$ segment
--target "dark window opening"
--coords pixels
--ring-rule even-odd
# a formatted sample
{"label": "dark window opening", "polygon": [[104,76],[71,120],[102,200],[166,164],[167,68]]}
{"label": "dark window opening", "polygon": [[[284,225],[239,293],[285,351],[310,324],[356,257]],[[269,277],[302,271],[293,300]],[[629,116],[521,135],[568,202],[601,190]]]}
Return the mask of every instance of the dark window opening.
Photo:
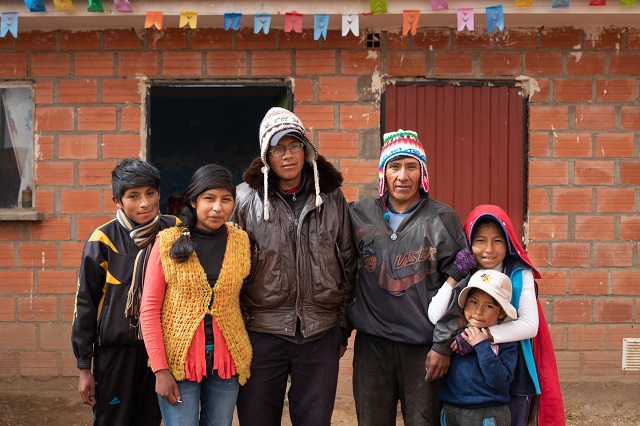
{"label": "dark window opening", "polygon": [[379,33],[367,33],[366,36],[366,47],[372,49],[379,49],[381,45],[381,38]]}

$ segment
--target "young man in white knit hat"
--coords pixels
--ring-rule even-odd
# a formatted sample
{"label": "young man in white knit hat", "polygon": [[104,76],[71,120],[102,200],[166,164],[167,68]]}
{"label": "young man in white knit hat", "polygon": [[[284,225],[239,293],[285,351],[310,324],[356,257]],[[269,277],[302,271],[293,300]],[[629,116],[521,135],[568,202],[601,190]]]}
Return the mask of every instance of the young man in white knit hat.
{"label": "young man in white knit hat", "polygon": [[467,247],[465,235],[457,215],[451,208],[429,197],[429,184],[425,151],[415,132],[399,130],[385,135],[379,163],[379,197],[366,199],[352,204],[350,211],[354,237],[359,253],[358,276],[354,298],[349,310],[349,318],[357,331],[354,349],[353,383],[357,417],[359,425],[395,426],[399,399],[405,425],[439,425],[440,405],[437,380],[447,371],[451,354],[450,344],[459,326],[458,315],[445,316],[448,320],[435,325],[429,322],[427,311],[430,300],[446,280],[454,284],[466,276],[475,263]]}
{"label": "young man in white knit hat", "polygon": [[237,407],[240,426],[261,426],[280,425],[288,376],[292,379],[288,395],[290,416],[293,425],[330,425],[336,392],[339,360],[345,350],[350,327],[347,321],[346,310],[351,298],[355,277],[356,251],[353,245],[347,203],[341,190],[342,175],[333,165],[322,157],[297,116],[284,108],[271,108],[264,117],[259,130],[261,154],[244,173],[245,183],[238,186],[236,207],[232,219],[247,231],[252,241],[252,271],[245,285],[241,301],[247,315],[247,328],[253,349],[251,377],[239,393]]}

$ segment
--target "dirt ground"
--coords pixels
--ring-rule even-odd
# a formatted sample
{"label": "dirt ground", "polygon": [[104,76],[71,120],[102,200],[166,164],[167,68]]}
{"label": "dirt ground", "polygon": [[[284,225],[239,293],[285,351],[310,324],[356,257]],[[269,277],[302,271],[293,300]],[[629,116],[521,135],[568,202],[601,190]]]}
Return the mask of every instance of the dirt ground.
{"label": "dirt ground", "polygon": [[[89,425],[91,421],[91,412],[89,406],[83,406],[76,391],[77,382],[75,378],[56,378],[51,380],[35,380],[21,379],[0,381],[0,425],[36,425],[69,426]],[[568,426],[590,425],[633,426],[640,425],[640,380],[636,378],[620,382],[603,381],[593,382],[566,382],[562,384]],[[350,378],[340,378],[332,424],[338,425],[355,425],[355,409],[353,404]],[[282,425],[289,425],[288,412],[284,413]],[[399,417],[398,425],[404,424]]]}

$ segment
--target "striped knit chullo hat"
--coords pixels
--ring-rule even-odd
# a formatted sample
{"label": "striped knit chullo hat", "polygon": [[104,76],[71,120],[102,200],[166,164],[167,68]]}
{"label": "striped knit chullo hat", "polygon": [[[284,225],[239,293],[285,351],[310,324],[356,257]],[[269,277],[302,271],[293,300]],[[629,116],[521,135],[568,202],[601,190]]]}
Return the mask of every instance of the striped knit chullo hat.
{"label": "striped knit chullo hat", "polygon": [[383,137],[383,146],[381,150],[379,166],[379,195],[382,196],[386,190],[385,185],[385,173],[387,163],[397,157],[408,156],[415,158],[419,161],[421,169],[421,185],[423,190],[428,193],[429,191],[429,183],[427,169],[427,162],[424,147],[418,139],[417,133],[413,131],[399,129],[395,132],[385,133]]}

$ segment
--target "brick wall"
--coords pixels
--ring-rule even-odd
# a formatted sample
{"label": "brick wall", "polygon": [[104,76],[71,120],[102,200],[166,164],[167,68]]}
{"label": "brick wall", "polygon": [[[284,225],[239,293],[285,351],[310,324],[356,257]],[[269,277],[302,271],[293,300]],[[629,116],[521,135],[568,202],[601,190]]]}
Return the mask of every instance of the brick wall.
{"label": "brick wall", "polygon": [[[148,80],[255,80],[293,78],[296,112],[309,127],[322,152],[333,160],[346,177],[345,193],[350,200],[374,194],[380,134],[379,102],[384,80],[406,79],[489,80],[530,76],[529,155],[528,243],[530,256],[542,272],[541,296],[551,328],[562,378],[630,375],[621,371],[622,337],[640,337],[638,314],[640,287],[635,282],[638,272],[640,149],[640,30],[619,28],[581,29],[572,28],[512,29],[496,35],[439,28],[421,29],[414,38],[383,32],[381,50],[365,50],[360,39],[331,30],[326,41],[314,42],[312,30],[296,35],[272,29],[270,35],[254,35],[250,29],[233,32],[207,28],[191,31],[176,29],[140,33],[132,30],[21,32],[18,39],[0,38],[0,79],[35,83],[36,153],[36,205],[45,215],[44,222],[0,222],[0,377],[74,375],[76,371],[69,338],[79,258],[84,238],[98,225],[113,217],[114,209],[110,199],[109,172],[122,157],[145,155],[144,86]],[[349,374],[351,350],[342,365],[342,374]]]}

